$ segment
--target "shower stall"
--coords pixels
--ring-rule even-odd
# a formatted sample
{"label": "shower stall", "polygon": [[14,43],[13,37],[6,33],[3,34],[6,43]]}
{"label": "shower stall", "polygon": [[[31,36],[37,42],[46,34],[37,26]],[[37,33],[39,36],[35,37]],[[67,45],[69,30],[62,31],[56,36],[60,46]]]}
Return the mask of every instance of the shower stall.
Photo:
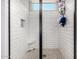
{"label": "shower stall", "polygon": [[75,16],[74,18],[75,12],[75,0],[9,0],[9,32],[8,49],[8,58],[11,59],[75,59],[74,46],[75,43],[73,42],[76,40],[74,36],[75,32],[73,31],[75,31],[74,27],[75,23]]}

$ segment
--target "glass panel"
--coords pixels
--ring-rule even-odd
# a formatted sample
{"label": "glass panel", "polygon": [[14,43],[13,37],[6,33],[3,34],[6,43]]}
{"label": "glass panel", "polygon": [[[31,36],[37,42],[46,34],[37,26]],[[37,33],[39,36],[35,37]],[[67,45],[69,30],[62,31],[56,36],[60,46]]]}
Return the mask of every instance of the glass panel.
{"label": "glass panel", "polygon": [[33,4],[32,5],[32,10],[39,10],[40,5],[38,4],[40,3],[35,3]]}
{"label": "glass panel", "polygon": [[[73,32],[74,34],[73,28],[74,30],[73,26],[74,28],[73,24],[74,25],[73,23],[74,19],[73,20],[74,12],[74,0],[73,1],[67,0],[62,0],[65,1],[66,5],[65,3],[65,7],[66,11],[65,9],[66,14],[63,16],[62,16],[57,12],[59,11],[52,11],[46,12],[48,11],[42,11],[42,18],[43,24],[42,22],[43,26],[42,24],[43,30],[42,29],[43,32],[43,40],[42,38],[43,44],[42,43],[43,47],[43,59],[74,59],[74,39]],[[44,10],[46,8],[48,8],[50,9],[50,5],[49,8],[47,5],[44,5],[48,7],[45,7],[43,5]],[[66,24],[65,25],[63,28],[62,24]],[[66,19],[64,18],[62,17],[66,17]],[[61,24],[58,23],[61,22]],[[69,22],[70,20],[70,24]],[[68,7],[70,8],[67,8]]]}
{"label": "glass panel", "polygon": [[10,16],[11,20],[10,18],[10,24],[11,28],[10,26],[11,30],[10,29],[11,33],[11,36],[10,34],[11,38],[10,40],[11,46],[10,44],[11,48],[10,47],[11,51],[10,50],[11,54],[11,57],[10,55],[11,59],[39,59],[39,12],[33,12],[35,11],[31,12],[30,12],[29,8],[30,10],[29,4],[30,6],[29,1],[30,0],[11,0],[10,3],[11,4],[10,9],[11,15],[10,13],[11,18]]}
{"label": "glass panel", "polygon": [[[57,10],[57,5],[52,3],[48,3],[50,4],[45,4],[41,5],[43,6],[43,10]],[[40,7],[38,3],[34,3],[33,5],[32,3],[32,9],[35,10],[39,10],[39,6]]]}
{"label": "glass panel", "polygon": [[[44,51],[42,53],[43,53],[43,57],[42,57],[43,59],[52,59],[53,58],[53,59],[73,59],[74,54],[73,53],[74,52],[74,49],[73,48],[74,48],[74,45],[73,44],[74,44],[73,39],[74,38],[73,34],[75,33],[73,32],[73,25],[75,25],[72,23],[74,19],[73,19],[73,16],[74,16],[74,0],[73,1],[69,0],[66,2],[66,7],[70,7],[69,9],[66,9],[66,16],[65,17],[67,17],[67,21],[68,23],[65,25],[66,27],[63,27],[61,26],[63,22],[61,24],[59,24],[58,20],[61,20],[61,19],[59,19],[61,17],[60,14],[58,13],[58,11],[57,11],[57,5],[55,3],[53,3],[54,1],[56,2],[57,0],[43,0],[43,2],[44,2],[42,6],[43,7],[43,10],[49,10],[50,12],[47,12],[47,11],[42,11],[42,13],[40,12],[40,14],[42,14],[42,15],[40,15],[40,16],[42,16],[42,18],[40,17],[40,19],[39,19],[39,11],[36,11],[36,10],[39,10],[39,4],[38,4],[38,1],[35,0],[29,1],[29,0],[10,0],[10,35],[11,37],[10,37],[10,49],[11,51],[10,51],[11,56],[10,57],[11,59],[39,59],[39,37],[42,37],[42,42],[43,44],[42,44],[42,50]],[[41,26],[42,27],[42,36],[41,36],[41,33],[39,33],[39,20],[41,22],[40,25],[43,25]],[[30,6],[29,2],[31,3],[33,1],[33,2],[35,2],[34,4],[31,4],[32,5],[32,10],[35,10],[35,11],[31,11],[29,10],[31,8],[29,7]],[[50,11],[50,10],[56,10],[56,11]],[[41,29],[40,29],[40,32],[41,32]],[[42,22],[40,20],[42,20]],[[62,19],[65,20],[65,19]],[[51,2],[49,3],[49,2]],[[40,34],[40,36],[39,35]],[[71,3],[71,4],[70,3]],[[40,38],[41,39],[41,38]],[[41,43],[40,43],[41,44]]]}
{"label": "glass panel", "polygon": [[43,4],[43,10],[57,10],[57,5],[55,4],[51,4],[53,3],[49,4],[51,3],[47,4]]}

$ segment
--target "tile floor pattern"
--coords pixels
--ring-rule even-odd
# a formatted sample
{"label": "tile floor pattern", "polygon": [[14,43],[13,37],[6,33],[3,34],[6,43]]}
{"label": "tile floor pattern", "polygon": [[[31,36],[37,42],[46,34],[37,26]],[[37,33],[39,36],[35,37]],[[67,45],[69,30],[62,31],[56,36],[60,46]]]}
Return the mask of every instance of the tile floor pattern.
{"label": "tile floor pattern", "polygon": [[[63,59],[63,57],[61,53],[58,49],[43,49],[43,59]],[[36,49],[36,50],[31,51],[26,53],[26,55],[24,59],[39,59],[39,52],[37,51],[40,51]]]}

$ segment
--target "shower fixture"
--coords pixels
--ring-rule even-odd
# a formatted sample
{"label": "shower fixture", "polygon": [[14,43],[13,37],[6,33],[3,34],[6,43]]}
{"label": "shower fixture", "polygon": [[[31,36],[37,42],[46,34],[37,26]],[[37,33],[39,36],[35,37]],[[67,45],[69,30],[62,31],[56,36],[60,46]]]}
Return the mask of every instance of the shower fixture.
{"label": "shower fixture", "polygon": [[21,19],[21,27],[24,27],[24,24],[25,20],[23,19]]}

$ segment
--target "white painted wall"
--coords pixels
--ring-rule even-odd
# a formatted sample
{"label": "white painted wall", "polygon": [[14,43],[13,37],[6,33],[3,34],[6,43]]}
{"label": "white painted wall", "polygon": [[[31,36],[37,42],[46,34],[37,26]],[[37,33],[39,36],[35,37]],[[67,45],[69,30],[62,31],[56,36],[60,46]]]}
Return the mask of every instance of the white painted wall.
{"label": "white painted wall", "polygon": [[73,23],[74,19],[74,0],[66,0],[66,14],[67,20],[67,24],[64,28],[62,27],[58,28],[60,29],[60,34],[59,47],[64,57],[64,59],[75,59],[73,58],[74,56],[74,21]]}
{"label": "white painted wall", "polygon": [[1,59],[8,59],[8,0],[1,0]]}

